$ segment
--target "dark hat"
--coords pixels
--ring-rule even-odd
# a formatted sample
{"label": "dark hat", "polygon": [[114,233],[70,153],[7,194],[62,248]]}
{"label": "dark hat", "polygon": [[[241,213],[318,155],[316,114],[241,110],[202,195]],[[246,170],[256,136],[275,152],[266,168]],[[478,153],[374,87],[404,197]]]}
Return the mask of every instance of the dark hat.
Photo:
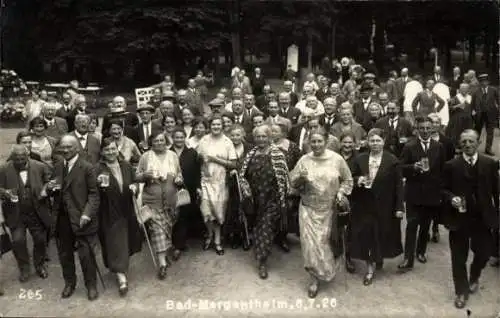
{"label": "dark hat", "polygon": [[152,105],[145,103],[141,104],[140,103],[137,107],[136,112],[139,113],[139,112],[147,110],[147,111],[154,112],[155,110],[155,109]]}
{"label": "dark hat", "polygon": [[488,80],[489,78],[488,74],[482,73],[484,74],[480,74],[478,77],[478,79],[479,81],[484,80]]}
{"label": "dark hat", "polygon": [[364,79],[374,79],[377,77],[372,73],[367,73],[364,75]]}
{"label": "dark hat", "polygon": [[209,106],[212,107],[220,107],[225,105],[225,101],[219,98],[215,98],[209,102]]}
{"label": "dark hat", "polygon": [[373,88],[369,85],[362,85],[360,89],[360,92],[369,92],[373,90]]}
{"label": "dark hat", "polygon": [[122,107],[118,107],[120,108],[111,108],[110,110],[110,114],[113,116],[117,116],[122,115],[126,112],[124,108]]}

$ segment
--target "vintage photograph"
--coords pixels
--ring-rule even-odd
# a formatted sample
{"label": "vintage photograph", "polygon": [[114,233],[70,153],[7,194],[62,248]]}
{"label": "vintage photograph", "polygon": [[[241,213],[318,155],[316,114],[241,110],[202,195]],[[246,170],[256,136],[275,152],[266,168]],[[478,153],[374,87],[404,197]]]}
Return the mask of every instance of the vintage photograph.
{"label": "vintage photograph", "polygon": [[500,97],[499,92],[500,2],[487,0],[343,1],[325,0],[0,0],[0,317],[500,317]]}

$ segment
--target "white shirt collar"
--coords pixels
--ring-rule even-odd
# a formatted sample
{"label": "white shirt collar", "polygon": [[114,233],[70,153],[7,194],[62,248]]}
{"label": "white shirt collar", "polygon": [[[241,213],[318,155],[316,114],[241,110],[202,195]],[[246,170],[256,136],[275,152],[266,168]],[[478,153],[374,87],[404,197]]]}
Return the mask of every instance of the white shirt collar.
{"label": "white shirt collar", "polygon": [[80,139],[80,138],[87,139],[88,134],[83,135],[79,133],[79,132],[75,130],[74,132],[77,138]]}
{"label": "white shirt collar", "polygon": [[53,118],[49,120],[50,119],[44,118],[46,122],[48,125],[52,125],[55,124],[55,119]]}
{"label": "white shirt collar", "polygon": [[469,156],[464,153],[462,153],[463,157],[465,160],[465,161],[470,163],[471,158],[472,160],[472,165],[475,165],[477,163],[478,157],[478,153],[476,152],[473,156]]}
{"label": "white shirt collar", "polygon": [[79,157],[79,155],[78,154],[73,157],[73,158],[68,161],[65,160],[65,165],[67,165],[68,166],[68,170],[72,170],[71,169],[75,164]]}

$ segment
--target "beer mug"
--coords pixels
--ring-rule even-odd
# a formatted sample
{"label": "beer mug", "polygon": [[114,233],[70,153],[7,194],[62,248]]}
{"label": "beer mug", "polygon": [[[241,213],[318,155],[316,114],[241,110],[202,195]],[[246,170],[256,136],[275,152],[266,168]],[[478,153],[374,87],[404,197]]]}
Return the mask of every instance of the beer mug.
{"label": "beer mug", "polygon": [[422,166],[422,171],[426,172],[430,170],[429,159],[427,157],[423,157],[420,162],[421,162]]}
{"label": "beer mug", "polygon": [[53,179],[48,182],[54,186],[52,187],[53,191],[56,191],[61,190],[62,186],[58,181],[57,179]]}
{"label": "beer mug", "polygon": [[363,184],[366,189],[371,189],[372,187],[373,180],[371,179],[369,175],[365,176],[364,177]]}
{"label": "beer mug", "polygon": [[14,189],[12,189],[7,191],[9,195],[9,198],[12,203],[17,203],[19,202],[19,198],[17,194],[17,191]]}
{"label": "beer mug", "polygon": [[100,182],[100,186],[104,188],[109,187],[109,176],[110,175],[102,173],[104,174],[98,175],[100,176],[98,178]]}
{"label": "beer mug", "polygon": [[458,207],[458,212],[461,213],[466,213],[467,209],[466,211],[466,198],[463,196],[461,196],[460,199],[460,203]]}

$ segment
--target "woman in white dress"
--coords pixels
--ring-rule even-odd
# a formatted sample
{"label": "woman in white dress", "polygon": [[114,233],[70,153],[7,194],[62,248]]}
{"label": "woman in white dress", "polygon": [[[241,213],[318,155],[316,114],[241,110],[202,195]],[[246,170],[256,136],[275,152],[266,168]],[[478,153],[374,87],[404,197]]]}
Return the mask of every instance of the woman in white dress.
{"label": "woman in white dress", "polygon": [[201,117],[196,119],[195,119],[193,123],[193,130],[194,134],[192,137],[188,138],[186,143],[187,147],[192,148],[196,150],[200,141],[202,137],[206,135],[208,129],[208,125],[206,121],[202,118]]}
{"label": "woman in white dress", "polygon": [[208,234],[203,247],[204,250],[208,250],[214,242],[217,255],[224,255],[224,250],[221,244],[221,228],[224,223],[228,197],[227,172],[236,168],[237,155],[233,143],[223,132],[223,121],[221,117],[215,116],[209,121],[210,133],[202,138],[199,143],[197,150],[202,159],[201,196],[200,208],[206,225]]}
{"label": "woman in white dress", "polygon": [[299,208],[299,221],[301,245],[306,271],[312,276],[308,291],[309,297],[314,298],[317,294],[320,281],[331,281],[336,273],[336,263],[331,248],[330,237],[337,228],[336,223],[337,204],[347,204],[347,196],[352,192],[353,182],[350,170],[345,160],[338,154],[326,148],[327,134],[321,129],[317,129],[310,134],[309,139],[312,151],[300,159],[290,175],[292,186],[301,194],[301,200]]}

